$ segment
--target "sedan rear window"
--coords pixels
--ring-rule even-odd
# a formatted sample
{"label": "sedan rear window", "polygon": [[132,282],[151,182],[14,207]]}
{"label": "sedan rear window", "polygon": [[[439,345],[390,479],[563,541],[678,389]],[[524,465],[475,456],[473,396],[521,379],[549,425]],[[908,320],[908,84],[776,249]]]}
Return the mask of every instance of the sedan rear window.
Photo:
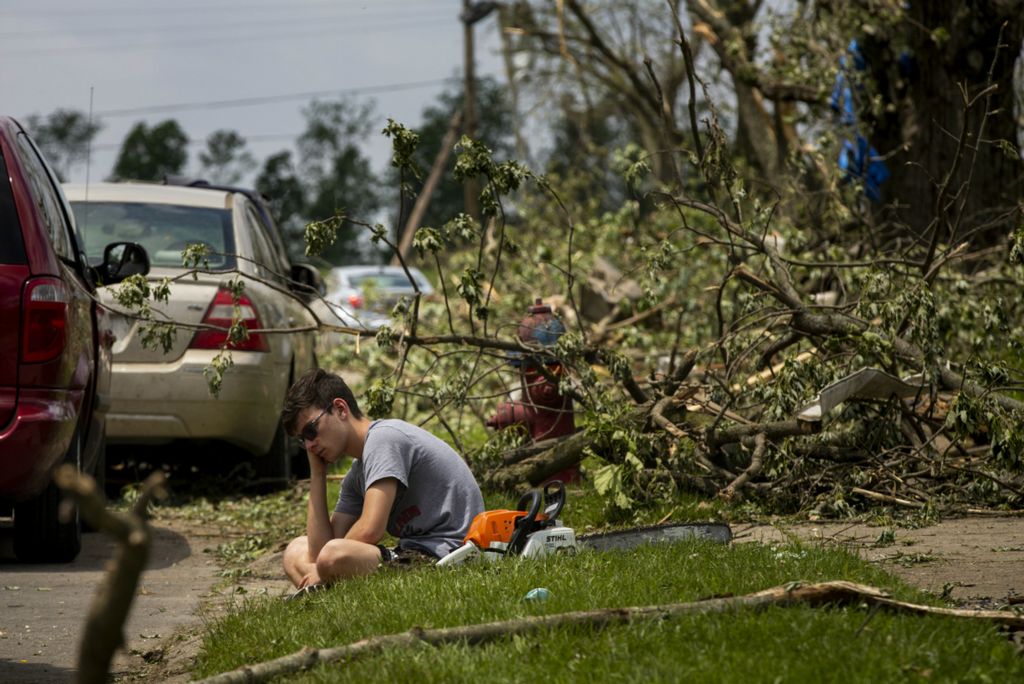
{"label": "sedan rear window", "polygon": [[208,245],[210,253],[208,261],[210,269],[230,269],[235,267],[235,250],[231,209],[195,207],[168,204],[127,202],[79,202],[71,202],[89,262],[94,265],[101,263],[105,246],[111,242],[126,241],[139,243],[145,248],[154,267],[182,267],[182,252],[188,244],[202,243]]}

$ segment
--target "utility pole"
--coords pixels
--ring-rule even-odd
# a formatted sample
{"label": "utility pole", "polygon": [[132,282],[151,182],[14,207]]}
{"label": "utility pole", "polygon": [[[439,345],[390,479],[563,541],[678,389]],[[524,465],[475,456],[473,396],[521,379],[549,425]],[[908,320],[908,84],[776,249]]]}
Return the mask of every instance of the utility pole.
{"label": "utility pole", "polygon": [[[472,0],[463,0],[462,4],[463,8],[460,18],[464,26],[464,87],[463,134],[475,140],[477,123],[476,104],[475,55],[473,25],[499,7],[496,2],[472,2]],[[481,219],[479,207],[479,185],[476,178],[470,178],[464,183],[464,201],[466,213],[479,223]]]}

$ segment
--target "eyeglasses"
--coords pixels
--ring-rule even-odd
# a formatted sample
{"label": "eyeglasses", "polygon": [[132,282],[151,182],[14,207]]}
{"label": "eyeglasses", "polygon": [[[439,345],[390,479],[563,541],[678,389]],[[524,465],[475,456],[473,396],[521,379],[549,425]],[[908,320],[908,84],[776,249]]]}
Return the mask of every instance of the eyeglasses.
{"label": "eyeglasses", "polygon": [[302,428],[297,437],[301,443],[310,442],[316,439],[318,435],[318,431],[317,424],[322,417],[331,411],[332,407],[328,407],[321,412],[318,416],[310,421]]}

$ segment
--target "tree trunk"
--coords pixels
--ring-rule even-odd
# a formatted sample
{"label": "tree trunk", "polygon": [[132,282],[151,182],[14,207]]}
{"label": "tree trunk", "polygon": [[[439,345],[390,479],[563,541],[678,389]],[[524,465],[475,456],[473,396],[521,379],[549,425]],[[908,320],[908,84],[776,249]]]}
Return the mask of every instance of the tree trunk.
{"label": "tree trunk", "polygon": [[[1024,193],[1024,166],[1020,158],[1017,123],[1014,114],[1014,65],[1020,57],[1024,31],[1024,2],[996,0],[933,0],[909,3],[906,17],[892,34],[859,38],[868,69],[884,105],[892,105],[875,120],[866,115],[872,144],[886,159],[893,176],[883,187],[883,203],[927,245],[937,229],[940,243],[967,238],[979,245],[991,244],[1007,233],[1015,218],[1011,213]],[[977,96],[987,85],[990,71],[994,91],[968,107],[964,100]],[[973,237],[968,231],[981,228]]]}

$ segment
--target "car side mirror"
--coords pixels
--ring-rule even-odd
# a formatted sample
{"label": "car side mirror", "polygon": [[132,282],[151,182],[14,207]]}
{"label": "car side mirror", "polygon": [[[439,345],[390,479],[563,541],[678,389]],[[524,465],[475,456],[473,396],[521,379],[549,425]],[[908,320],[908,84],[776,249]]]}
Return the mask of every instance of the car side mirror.
{"label": "car side mirror", "polygon": [[291,265],[290,276],[290,287],[294,293],[304,299],[309,300],[326,293],[326,287],[320,273],[314,266],[304,263]]}
{"label": "car side mirror", "polygon": [[112,285],[120,282],[133,275],[147,275],[150,270],[150,263],[147,252],[140,244],[131,242],[114,242],[105,246],[102,264],[98,267],[100,279],[103,285]]}

